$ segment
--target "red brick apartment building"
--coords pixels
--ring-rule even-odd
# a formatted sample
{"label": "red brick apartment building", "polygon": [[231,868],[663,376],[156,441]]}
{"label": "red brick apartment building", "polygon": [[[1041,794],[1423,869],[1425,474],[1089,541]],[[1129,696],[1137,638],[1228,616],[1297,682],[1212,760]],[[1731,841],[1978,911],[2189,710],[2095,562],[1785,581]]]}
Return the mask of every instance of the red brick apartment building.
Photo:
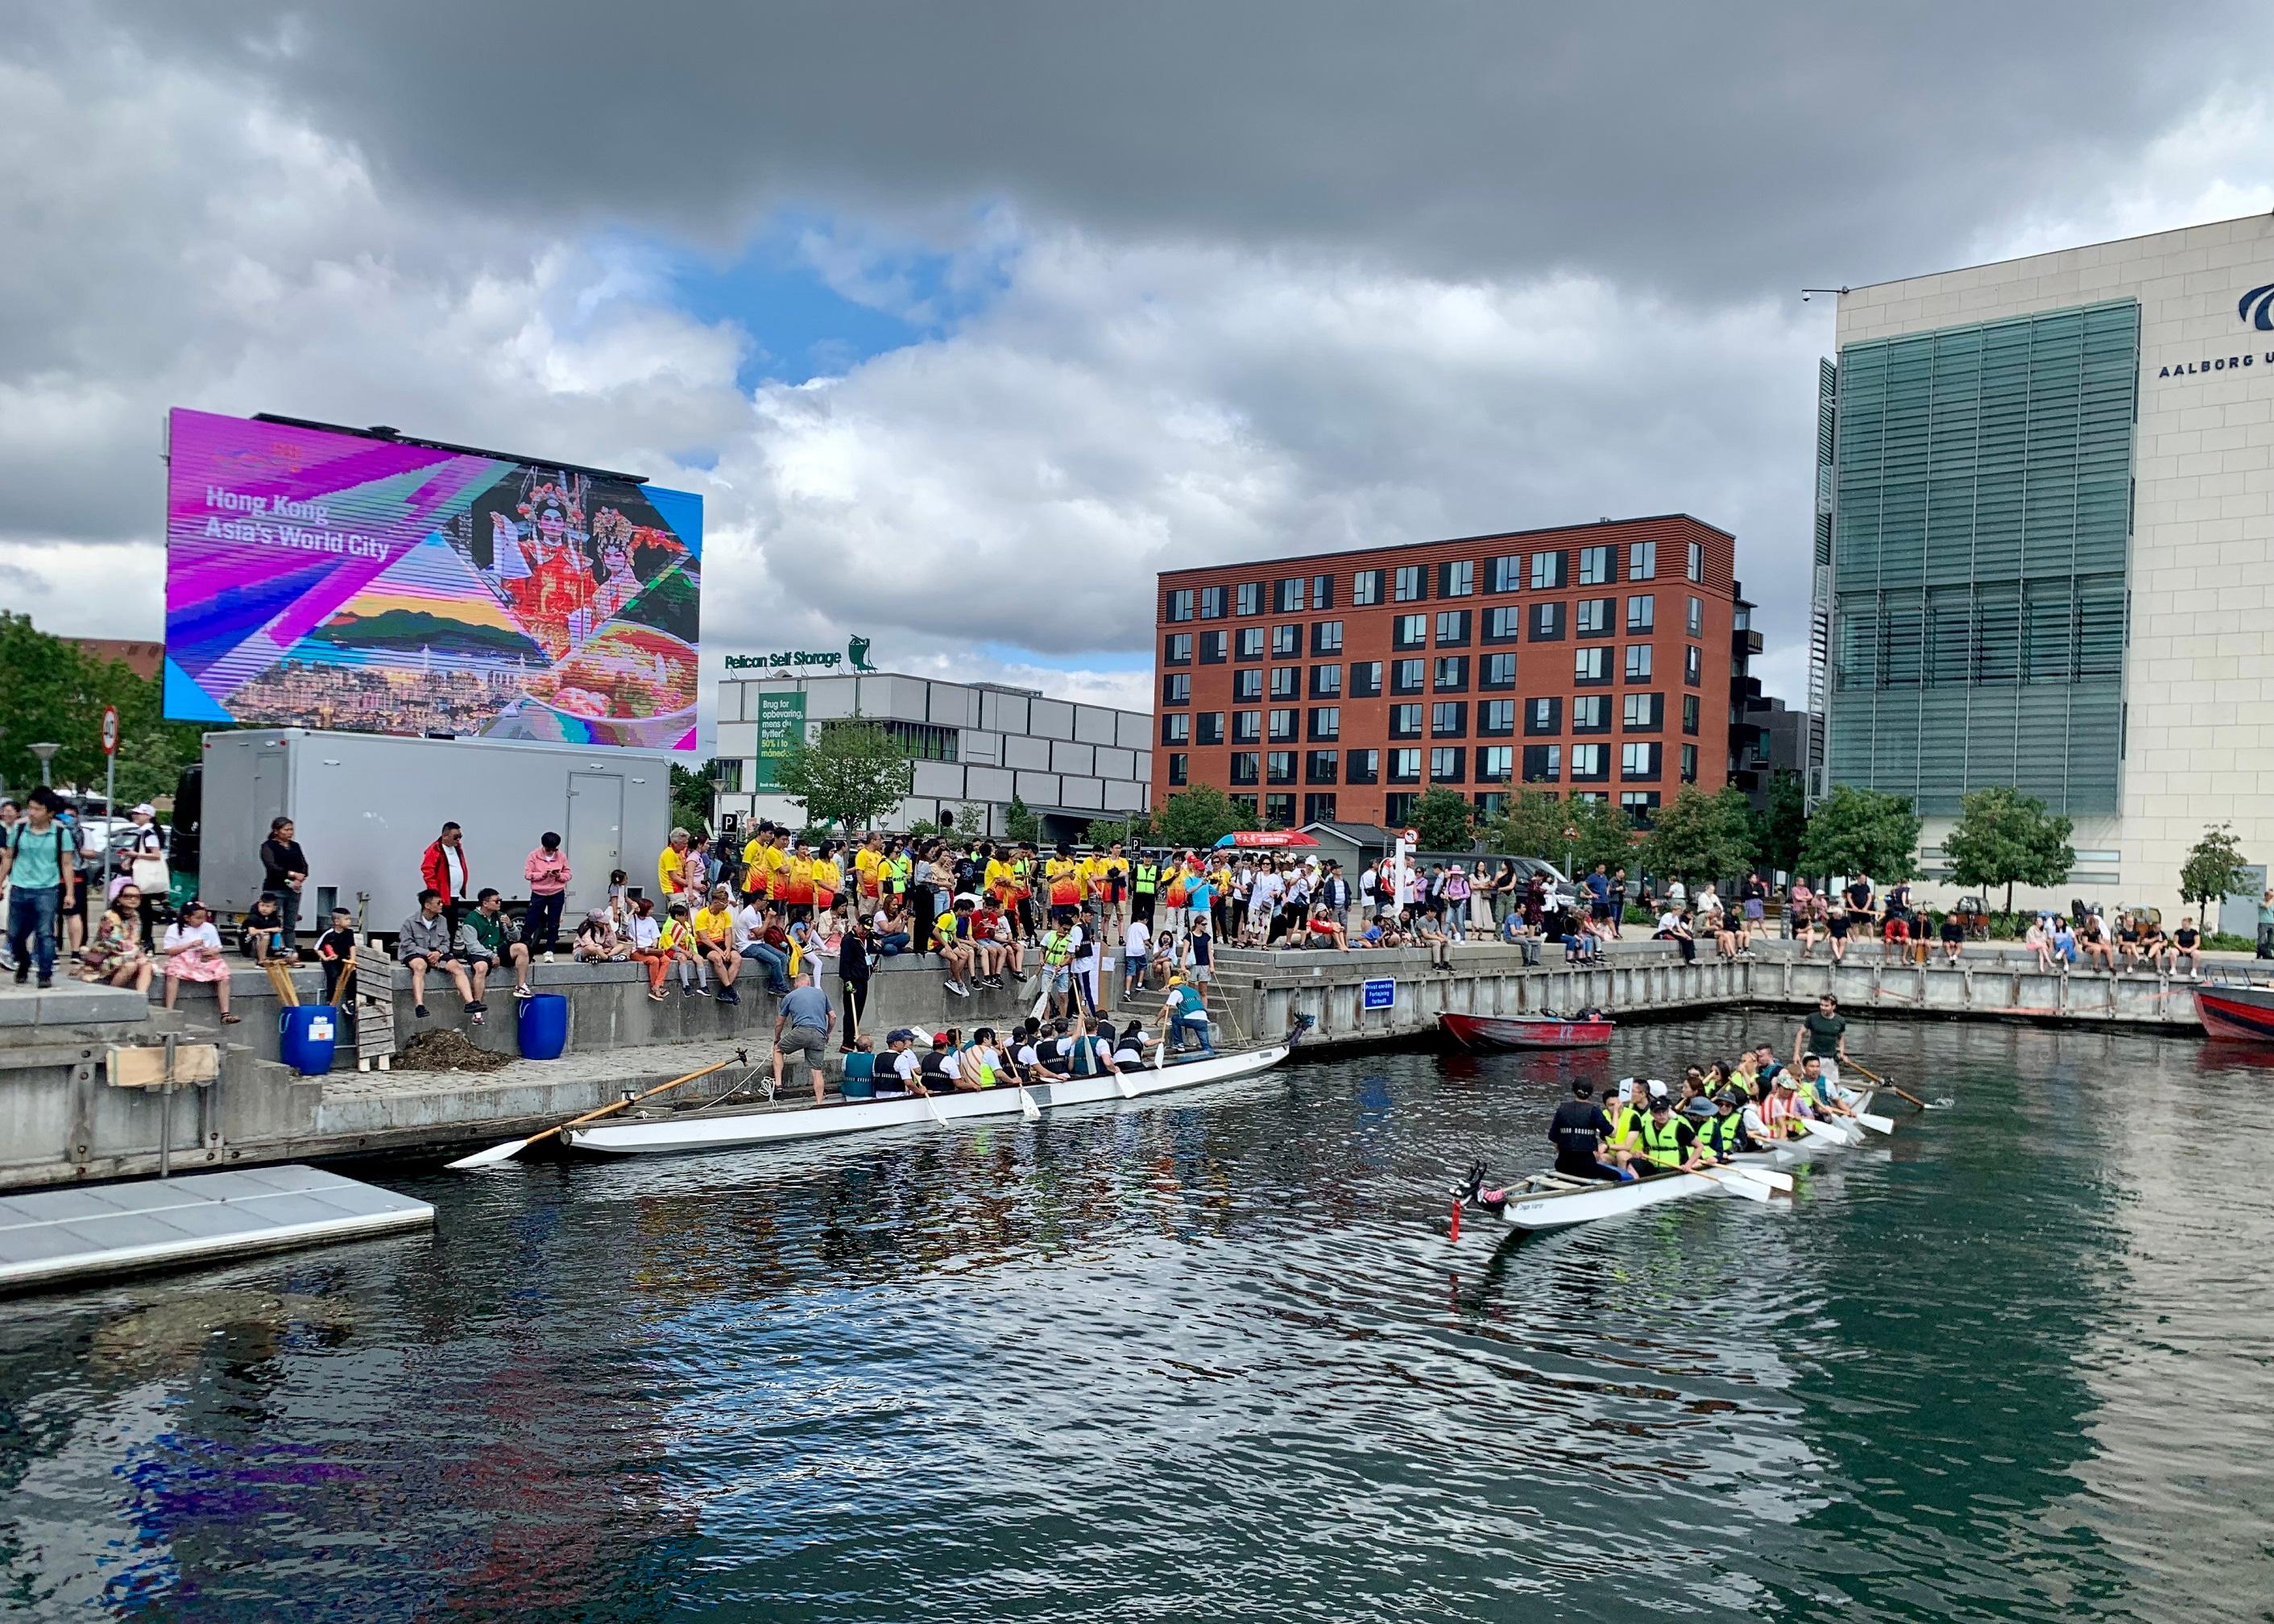
{"label": "red brick apartment building", "polygon": [[1734,573],[1734,537],[1687,515],[1675,515],[1165,572],[1159,576],[1153,805],[1190,784],[1219,786],[1275,827],[1324,819],[1399,825],[1423,789],[1442,785],[1472,797],[1485,816],[1524,787],[1616,801],[1643,823],[1684,782],[1711,793],[1733,781],[1751,790],[1755,727],[1738,720],[1757,684],[1745,667],[1760,645]]}

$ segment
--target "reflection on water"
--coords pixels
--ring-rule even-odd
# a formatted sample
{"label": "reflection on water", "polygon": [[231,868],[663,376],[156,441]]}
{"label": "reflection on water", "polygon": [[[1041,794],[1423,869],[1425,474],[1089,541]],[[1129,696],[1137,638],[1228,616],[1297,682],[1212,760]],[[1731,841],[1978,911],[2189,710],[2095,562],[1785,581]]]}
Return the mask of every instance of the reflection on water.
{"label": "reflection on water", "polygon": [[339,1618],[1207,1619],[1701,1615],[1841,1619],[2260,1618],[2274,1575],[2264,1533],[2274,1393],[2265,1353],[2274,1201],[2219,1149],[2240,1071],[2192,1042],[1961,1026],[1861,1030],[1856,1050],[1954,1109],[1901,1116],[1899,1135],[1807,1170],[1793,1203],[1690,1202],[1495,1250],[1491,1232],[1445,1244],[1446,1189],[1475,1149],[1509,1174],[1545,1157],[1544,1116],[1573,1075],[1671,1074],[1750,1035],[1735,1019],[1623,1033],[1613,1055],[1326,1060],[1172,1104],[767,1154],[392,1178],[440,1207],[440,1233],[0,1308],[0,1597],[34,1614]]}

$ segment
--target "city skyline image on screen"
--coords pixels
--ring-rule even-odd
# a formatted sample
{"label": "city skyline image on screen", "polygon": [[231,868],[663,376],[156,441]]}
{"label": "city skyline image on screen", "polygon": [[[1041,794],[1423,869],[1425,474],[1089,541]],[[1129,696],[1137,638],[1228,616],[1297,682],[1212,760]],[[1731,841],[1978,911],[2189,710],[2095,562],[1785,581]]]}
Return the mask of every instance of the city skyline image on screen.
{"label": "city skyline image on screen", "polygon": [[688,749],[696,747],[702,508],[699,496],[563,467],[179,409],[169,414],[165,710],[173,719]]}

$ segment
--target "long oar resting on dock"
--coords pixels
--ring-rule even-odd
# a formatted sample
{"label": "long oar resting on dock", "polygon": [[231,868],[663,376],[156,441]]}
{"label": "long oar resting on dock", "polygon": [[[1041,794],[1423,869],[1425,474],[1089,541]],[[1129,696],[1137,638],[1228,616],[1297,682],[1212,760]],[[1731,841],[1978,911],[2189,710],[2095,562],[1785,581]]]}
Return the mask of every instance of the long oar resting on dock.
{"label": "long oar resting on dock", "polygon": [[448,1163],[449,1169],[463,1169],[501,1163],[542,1142],[571,1129],[614,1113],[663,1092],[719,1071],[732,1063],[747,1063],[747,1052],[738,1049],[734,1056],[653,1087],[629,1098],[621,1100],[526,1138],[504,1142]]}

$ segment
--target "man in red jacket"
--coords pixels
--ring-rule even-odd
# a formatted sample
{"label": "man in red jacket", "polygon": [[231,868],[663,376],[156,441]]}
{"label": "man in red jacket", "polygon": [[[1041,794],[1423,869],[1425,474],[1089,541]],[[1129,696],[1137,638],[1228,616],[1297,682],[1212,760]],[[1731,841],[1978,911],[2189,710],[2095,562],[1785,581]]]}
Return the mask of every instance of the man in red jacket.
{"label": "man in red jacket", "polygon": [[421,861],[422,886],[435,891],[440,897],[455,939],[463,898],[471,892],[471,883],[461,826],[456,822],[445,822],[436,840],[426,848]]}

